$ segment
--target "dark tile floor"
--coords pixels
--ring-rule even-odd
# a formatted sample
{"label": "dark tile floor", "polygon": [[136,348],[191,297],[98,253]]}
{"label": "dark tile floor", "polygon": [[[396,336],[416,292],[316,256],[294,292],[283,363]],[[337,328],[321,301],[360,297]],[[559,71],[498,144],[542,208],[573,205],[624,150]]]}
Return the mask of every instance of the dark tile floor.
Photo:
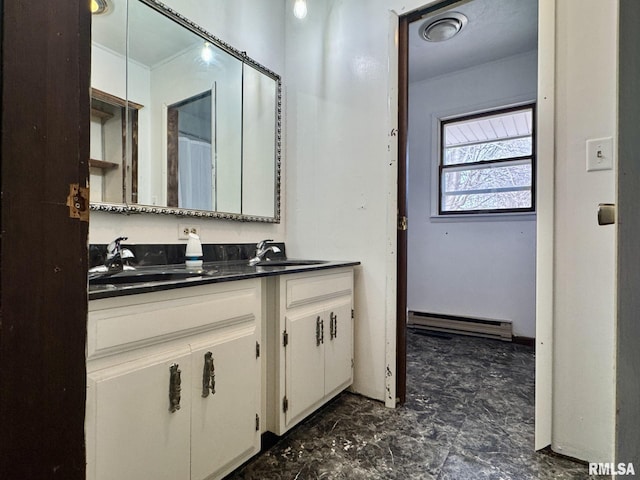
{"label": "dark tile floor", "polygon": [[405,406],[391,410],[379,402],[349,393],[342,394],[285,436],[274,446],[228,477],[229,480],[252,479],[306,480],[311,479],[403,479],[472,480],[589,479],[587,466],[553,455],[534,452],[534,355],[531,348],[500,341],[454,335],[437,337],[408,331],[408,397]]}

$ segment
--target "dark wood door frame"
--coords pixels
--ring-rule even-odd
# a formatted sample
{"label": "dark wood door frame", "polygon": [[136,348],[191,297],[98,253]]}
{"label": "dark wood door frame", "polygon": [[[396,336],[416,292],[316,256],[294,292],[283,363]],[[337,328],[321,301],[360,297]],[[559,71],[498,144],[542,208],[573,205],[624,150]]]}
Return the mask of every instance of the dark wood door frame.
{"label": "dark wood door frame", "polygon": [[408,124],[408,30],[410,21],[408,16],[402,16],[399,20],[399,26],[398,47],[399,51],[398,62],[398,180],[397,190],[398,218],[397,241],[397,312],[396,341],[396,398],[399,405],[406,402],[406,334],[407,312],[407,230],[408,226],[404,220],[408,217],[407,206],[407,146]]}
{"label": "dark wood door frame", "polygon": [[179,108],[170,105],[167,109],[167,207],[179,207],[179,167],[178,163],[179,141]]}
{"label": "dark wood door frame", "polygon": [[[1,163],[2,175],[0,353],[0,479],[85,479],[84,419],[85,415],[85,357],[87,302],[87,257],[88,219],[71,218],[68,203],[71,185],[86,187],[88,179],[90,98],[90,47],[91,21],[88,2],[84,0],[67,0],[59,2],[1,1],[2,82]],[[79,200],[80,211],[87,212],[88,203]]]}

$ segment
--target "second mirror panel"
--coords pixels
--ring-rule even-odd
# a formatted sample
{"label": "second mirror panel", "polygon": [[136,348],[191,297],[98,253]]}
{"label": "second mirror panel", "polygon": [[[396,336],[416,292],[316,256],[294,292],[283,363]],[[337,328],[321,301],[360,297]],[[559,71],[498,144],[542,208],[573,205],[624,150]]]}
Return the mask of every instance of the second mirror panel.
{"label": "second mirror panel", "polygon": [[244,103],[243,130],[244,134],[242,180],[243,200],[242,208],[244,213],[258,216],[269,217],[276,217],[277,188],[279,181],[273,181],[277,174],[276,153],[276,139],[273,133],[277,131],[277,107],[276,103],[277,93],[277,84],[274,79],[245,64],[243,72],[244,86]]}
{"label": "second mirror panel", "polygon": [[241,213],[242,103],[242,62],[142,2],[130,1],[128,25],[129,35],[127,80],[129,99],[137,103],[147,102],[147,118],[140,119],[139,132],[138,203],[182,208]]}

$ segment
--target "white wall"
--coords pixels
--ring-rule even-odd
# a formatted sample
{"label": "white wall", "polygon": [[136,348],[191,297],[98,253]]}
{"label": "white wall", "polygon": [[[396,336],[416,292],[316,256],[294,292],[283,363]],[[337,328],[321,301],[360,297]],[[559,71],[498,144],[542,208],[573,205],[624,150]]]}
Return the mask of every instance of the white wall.
{"label": "white wall", "polygon": [[595,221],[598,202],[615,202],[615,171],[585,172],[585,140],[616,135],[617,63],[617,1],[585,0],[557,0],[556,53],[556,180],[554,355],[553,412],[553,449],[561,453],[590,461],[613,462],[615,411],[614,393],[615,365],[614,337],[615,333],[615,227],[599,227]]}
{"label": "white wall", "polygon": [[409,206],[408,255],[408,308],[415,311],[512,321],[514,334],[520,336],[535,337],[535,244],[536,228],[535,215],[474,216],[470,218],[436,218],[438,181],[438,151],[437,146],[439,119],[536,100],[537,50],[412,84],[409,89],[409,157],[408,180]]}
{"label": "white wall", "polygon": [[[271,70],[281,75],[284,75],[284,16],[285,0],[237,0],[233,2],[222,0],[212,0],[205,2],[194,0],[165,0],[163,3],[196,22],[206,30],[241,51],[246,51],[248,55]],[[283,241],[285,237],[286,212],[283,211],[281,224],[264,224],[237,222],[213,219],[201,219],[195,220],[172,216],[154,215],[137,215],[129,216],[99,212],[91,212],[90,231],[90,243],[107,243],[117,236],[126,235],[131,243],[178,243],[178,224],[183,223],[199,225],[202,240],[207,243],[252,242],[267,238]],[[283,161],[286,165],[286,159],[283,151]],[[282,200],[284,203],[285,189]]]}
{"label": "white wall", "polygon": [[395,156],[389,135],[396,122],[390,111],[388,92],[390,79],[389,50],[390,14],[384,0],[309,0],[307,18],[298,21],[291,13],[291,3],[287,4],[286,86],[287,176],[287,249],[293,256],[360,260],[363,266],[356,272],[355,307],[355,390],[376,399],[396,399],[393,391],[385,391],[385,374],[388,366],[391,376],[396,367],[385,360],[386,341],[396,334],[387,330],[387,321],[395,319],[395,299],[387,301],[389,288],[395,288],[394,244],[389,244],[387,216],[395,214],[395,197],[390,196],[390,180],[395,178],[396,164],[389,160],[390,151]]}

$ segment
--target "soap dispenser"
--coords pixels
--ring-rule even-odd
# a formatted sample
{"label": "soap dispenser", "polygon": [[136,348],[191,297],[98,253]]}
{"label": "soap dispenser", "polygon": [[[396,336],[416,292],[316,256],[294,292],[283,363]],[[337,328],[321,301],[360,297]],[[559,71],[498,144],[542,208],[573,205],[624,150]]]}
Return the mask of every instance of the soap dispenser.
{"label": "soap dispenser", "polygon": [[190,232],[186,248],[186,253],[185,255],[186,259],[185,264],[187,269],[194,270],[198,270],[202,269],[203,262],[202,260],[203,254],[202,247],[200,239],[198,235]]}

